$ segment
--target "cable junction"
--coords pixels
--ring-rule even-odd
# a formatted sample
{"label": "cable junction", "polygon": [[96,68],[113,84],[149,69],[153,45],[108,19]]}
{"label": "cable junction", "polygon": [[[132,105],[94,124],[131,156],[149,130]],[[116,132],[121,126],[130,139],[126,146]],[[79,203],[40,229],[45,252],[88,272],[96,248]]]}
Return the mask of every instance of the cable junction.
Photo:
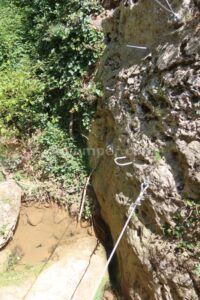
{"label": "cable junction", "polygon": [[168,7],[167,7],[164,5],[158,0],[154,0],[159,6],[160,4],[160,8],[161,7],[168,12],[172,14],[174,15],[172,16],[176,17],[174,18],[178,20],[179,19],[179,15],[174,11],[171,5],[168,0],[165,0],[166,4],[167,2]]}

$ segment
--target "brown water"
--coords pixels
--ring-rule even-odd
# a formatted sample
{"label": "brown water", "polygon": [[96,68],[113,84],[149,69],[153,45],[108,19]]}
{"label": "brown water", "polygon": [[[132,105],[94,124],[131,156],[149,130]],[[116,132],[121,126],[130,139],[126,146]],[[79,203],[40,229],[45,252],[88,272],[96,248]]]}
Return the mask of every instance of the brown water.
{"label": "brown water", "polygon": [[58,244],[60,245],[67,242],[68,238],[74,235],[88,235],[88,230],[87,225],[82,228],[76,229],[76,222],[70,218],[66,210],[62,209],[56,205],[42,205],[37,203],[30,206],[22,206],[19,219],[18,225],[16,230],[12,241],[8,245],[6,249],[10,250],[14,254],[18,256],[19,262],[18,266],[26,264],[32,265],[38,263],[47,261]]}
{"label": "brown water", "polygon": [[[89,235],[95,235],[88,223],[83,223],[83,227],[79,226],[77,227],[76,221],[69,216],[67,211],[59,207],[55,204],[50,205],[48,204],[32,203],[31,206],[22,205],[18,224],[14,236],[5,249],[8,254],[6,260],[8,261],[9,257],[12,257],[10,267],[19,273],[23,272],[25,267],[34,265],[45,266],[47,263],[56,261],[62,258],[67,252],[69,247],[73,249],[73,244],[78,242],[78,240]],[[116,299],[111,291],[107,290],[102,298],[105,300],[112,300]],[[8,295],[12,291],[12,287],[11,290],[6,290],[5,294]],[[44,269],[40,267],[38,271],[40,272]],[[24,293],[23,288],[19,293]],[[4,296],[0,296],[0,299],[4,299]],[[17,299],[21,299],[19,295]]]}

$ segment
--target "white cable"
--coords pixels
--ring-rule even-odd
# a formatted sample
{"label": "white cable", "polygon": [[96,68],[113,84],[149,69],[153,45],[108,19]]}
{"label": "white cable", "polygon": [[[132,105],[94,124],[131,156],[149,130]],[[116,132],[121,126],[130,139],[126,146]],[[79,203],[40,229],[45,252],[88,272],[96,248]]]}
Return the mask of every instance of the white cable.
{"label": "white cable", "polygon": [[127,166],[132,164],[132,162],[122,163],[117,162],[120,160],[128,159],[127,158],[126,156],[121,156],[123,157],[118,157],[114,159],[115,164],[119,166]]}
{"label": "white cable", "polygon": [[168,0],[165,0],[172,13],[175,17],[176,18],[178,19],[179,18],[178,14],[174,11],[171,5]]}
{"label": "white cable", "polygon": [[107,92],[108,91],[110,91],[114,92],[115,90],[115,89],[108,87],[106,87]]}
{"label": "white cable", "polygon": [[165,0],[165,1],[167,4],[170,10],[173,11],[173,9],[171,5],[168,0]]}
{"label": "white cable", "polygon": [[145,192],[149,186],[149,184],[148,180],[145,180],[144,183],[141,184],[141,190],[139,195],[136,201],[131,205],[130,209],[130,213],[128,218],[121,232],[113,249],[105,266],[97,283],[95,287],[95,289],[90,300],[94,300],[95,298],[95,296],[104,277],[110,263],[113,257],[120,242],[129,223],[134,213],[137,206],[140,205],[141,205],[141,200],[142,202],[143,198]]}
{"label": "white cable", "polygon": [[175,18],[178,18],[178,14],[174,12],[174,11],[168,1],[169,0],[166,0],[167,4],[168,4],[169,8],[165,7],[159,0],[153,0],[158,4],[165,10],[170,13],[174,15]]}
{"label": "white cable", "polygon": [[129,45],[130,44],[126,45],[126,47],[139,49],[143,50],[147,50],[149,48],[147,47],[143,47],[141,46]]}
{"label": "white cable", "polygon": [[168,12],[172,13],[171,12],[171,9],[166,8],[160,1],[156,0],[153,0],[158,3],[156,4],[159,4],[162,8]]}

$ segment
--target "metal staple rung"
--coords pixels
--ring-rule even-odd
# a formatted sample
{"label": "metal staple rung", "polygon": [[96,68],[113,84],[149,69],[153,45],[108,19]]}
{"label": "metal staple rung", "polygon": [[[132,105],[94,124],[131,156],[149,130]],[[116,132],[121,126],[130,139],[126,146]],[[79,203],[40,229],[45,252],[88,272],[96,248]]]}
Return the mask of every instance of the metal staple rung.
{"label": "metal staple rung", "polygon": [[132,45],[127,44],[126,47],[138,49],[142,50],[146,50],[149,48],[147,47],[140,46]]}
{"label": "metal staple rung", "polygon": [[106,90],[114,92],[115,90],[115,89],[107,87],[106,86]]}
{"label": "metal staple rung", "polygon": [[118,161],[127,159],[127,157],[125,156],[121,156],[123,157],[118,157],[114,159],[115,164],[119,166],[127,166],[133,164],[132,162],[121,163]]}

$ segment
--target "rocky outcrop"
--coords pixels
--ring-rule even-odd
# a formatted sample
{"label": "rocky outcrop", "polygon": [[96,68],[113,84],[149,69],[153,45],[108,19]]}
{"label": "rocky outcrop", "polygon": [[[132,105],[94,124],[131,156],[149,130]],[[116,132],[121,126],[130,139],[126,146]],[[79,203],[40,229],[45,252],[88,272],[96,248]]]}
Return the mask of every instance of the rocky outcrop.
{"label": "rocky outcrop", "polygon": [[12,236],[16,226],[20,210],[21,200],[21,195],[22,193],[20,187],[15,183],[11,181],[6,181],[8,182],[1,182],[0,185],[0,249],[5,245]]}
{"label": "rocky outcrop", "polygon": [[[119,270],[119,281],[124,299],[177,300],[197,300],[200,292],[199,279],[195,272],[195,267],[198,263],[198,248],[194,248],[200,237],[198,228],[194,228],[192,244],[193,248],[189,251],[186,246],[178,250],[179,238],[167,237],[165,228],[176,228],[175,215],[185,209],[185,201],[189,199],[198,205],[200,197],[200,79],[199,65],[200,43],[199,39],[200,29],[198,24],[199,10],[199,2],[190,0],[170,0],[171,8],[163,2],[167,10],[160,6],[161,1],[137,0],[139,1],[124,1],[104,23],[105,38],[107,45],[98,75],[104,88],[104,97],[99,101],[89,140],[89,146],[96,149],[96,156],[91,157],[92,166],[98,165],[93,176],[93,184],[101,209],[101,215],[109,227],[115,242],[127,218],[129,205],[137,198],[141,184],[147,177],[150,183],[144,202],[138,209],[117,251]],[[126,156],[131,165],[121,168],[115,164],[114,157]],[[190,217],[185,216],[184,222]]]}

